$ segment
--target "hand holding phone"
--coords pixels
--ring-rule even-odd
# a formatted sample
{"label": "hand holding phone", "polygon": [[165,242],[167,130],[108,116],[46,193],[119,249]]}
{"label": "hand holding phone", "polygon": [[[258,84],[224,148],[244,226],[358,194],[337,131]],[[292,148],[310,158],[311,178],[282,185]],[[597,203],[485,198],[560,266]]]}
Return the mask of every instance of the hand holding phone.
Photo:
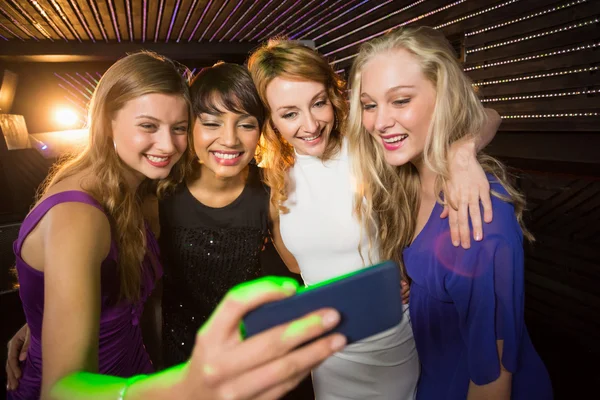
{"label": "hand holding phone", "polygon": [[331,332],[338,332],[346,336],[348,344],[361,340],[392,328],[400,323],[403,315],[399,267],[395,262],[387,261],[382,263],[336,278],[305,288],[300,289],[296,295],[282,300],[266,304],[248,313],[243,320],[243,332],[246,338],[250,337],[268,329],[301,317],[306,314],[322,308],[334,308],[341,314],[341,323]]}

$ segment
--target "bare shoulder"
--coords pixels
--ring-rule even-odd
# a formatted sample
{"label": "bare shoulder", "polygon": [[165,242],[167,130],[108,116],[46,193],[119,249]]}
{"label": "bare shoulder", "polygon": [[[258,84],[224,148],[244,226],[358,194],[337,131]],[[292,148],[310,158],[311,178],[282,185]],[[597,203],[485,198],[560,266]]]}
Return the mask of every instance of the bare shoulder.
{"label": "bare shoulder", "polygon": [[89,247],[91,252],[96,253],[105,257],[110,250],[111,230],[110,224],[108,218],[104,212],[96,207],[87,203],[75,202],[65,202],[54,206],[44,217],[40,224],[41,231],[45,243],[49,244],[61,242],[71,241],[78,246],[85,247]]}

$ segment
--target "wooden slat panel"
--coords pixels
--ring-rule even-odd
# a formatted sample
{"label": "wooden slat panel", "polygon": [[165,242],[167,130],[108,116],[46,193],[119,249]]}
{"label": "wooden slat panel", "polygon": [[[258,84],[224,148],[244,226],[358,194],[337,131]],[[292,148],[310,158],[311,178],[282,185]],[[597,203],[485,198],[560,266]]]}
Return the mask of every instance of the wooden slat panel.
{"label": "wooden slat panel", "polygon": [[[368,3],[363,4],[355,1],[347,1],[333,5],[335,2],[330,2],[333,6],[328,10],[323,12],[329,5],[310,11],[310,16],[303,19],[302,23],[296,25],[295,29],[302,39],[316,39],[316,43],[320,51],[326,52],[362,38],[381,30],[381,26],[387,23],[387,21],[394,18],[393,16],[367,27],[366,24],[371,23],[394,12],[411,3],[409,2],[403,4],[395,3],[376,9]],[[359,31],[343,38],[339,39],[342,35],[344,35],[356,29]],[[331,45],[319,47],[332,40],[336,40]],[[357,17],[356,20],[343,26],[341,25]],[[302,27],[300,28],[303,22],[308,22]],[[401,17],[405,12],[397,14]],[[323,36],[327,31],[332,31]],[[317,25],[311,26],[320,21]]]}
{"label": "wooden slat panel", "polygon": [[[597,26],[592,24],[578,28],[545,36],[538,38],[526,40],[512,44],[466,54],[466,62],[471,64],[487,62],[504,58],[515,57],[527,53],[540,52],[552,48],[563,46],[567,46],[580,43],[583,41],[587,41],[600,39],[600,30]],[[585,22],[599,16],[595,15],[585,19]],[[506,39],[520,38],[526,36],[517,36]]]}
{"label": "wooden slat panel", "polygon": [[[425,2],[394,16],[375,26],[363,31],[359,34],[346,38],[343,44],[337,43],[333,46],[329,46],[319,49],[321,52],[325,54],[333,50],[350,44],[375,33],[384,31],[406,21],[424,14],[448,3],[444,0],[433,0]],[[352,46],[342,51],[335,53],[332,57],[338,59],[357,53],[360,43]],[[350,60],[334,67],[337,69],[351,64]],[[430,18],[425,18],[419,22],[423,24],[430,24]]]}
{"label": "wooden slat panel", "polygon": [[600,298],[596,295],[577,290],[574,289],[563,283],[554,280],[546,276],[542,275],[526,270],[525,273],[526,280],[540,287],[542,287],[562,297],[575,300],[581,304],[585,304],[595,309],[600,310]]}
{"label": "wooden slat panel", "polygon": [[[537,9],[544,9],[556,4],[564,3],[564,0],[555,1],[551,0],[520,0],[520,1],[468,19],[460,22],[459,24],[455,24],[442,28],[442,32],[446,35],[453,35],[465,33],[490,26],[532,13]],[[482,2],[466,2],[473,6],[477,5],[477,8],[484,9],[492,5],[497,5],[507,2],[506,1]],[[447,20],[451,20],[449,17]]]}
{"label": "wooden slat panel", "polygon": [[[178,38],[193,1],[191,0],[183,0],[180,5],[178,12],[169,40],[175,42]],[[194,11],[191,16],[187,23],[186,30],[182,36],[180,42],[186,43],[189,37],[197,20],[193,18],[198,12],[197,17],[199,19],[205,3],[201,1],[196,4]],[[168,23],[170,23],[171,14],[169,14]],[[189,33],[186,35],[185,33]]]}
{"label": "wooden slat panel", "polygon": [[[590,277],[600,277],[600,254],[597,250],[597,246],[585,242],[576,240],[574,241],[566,240],[558,235],[563,232],[551,232],[557,236],[552,236],[550,232],[539,226],[534,232],[536,239],[535,245],[529,245],[528,253],[534,254],[538,251],[555,251],[566,254],[567,256],[577,258],[586,265],[583,267]],[[529,200],[531,194],[531,190],[526,190],[527,198]],[[583,218],[588,224],[590,219]]]}
{"label": "wooden slat panel", "polygon": [[[161,19],[157,41],[160,42],[164,42],[164,40],[168,31],[172,9],[172,1],[164,0],[162,11]],[[159,1],[156,0],[149,2],[149,7],[155,7],[159,5]],[[154,40],[154,34],[151,39]],[[159,11],[157,9],[157,17]],[[156,28],[156,22],[155,25]]]}
{"label": "wooden slat panel", "polygon": [[[52,22],[58,31],[62,33],[68,40],[76,40],[76,38],[55,9],[47,2],[38,2],[42,9],[46,14],[48,19]],[[46,22],[46,21],[38,11],[31,15],[37,20]],[[55,32],[57,31],[49,25],[51,24],[47,22],[49,26],[51,31]],[[58,38],[61,40],[63,40],[61,36],[56,32]],[[65,16],[69,16],[66,13]]]}
{"label": "wooden slat panel", "polygon": [[[546,307],[550,307],[556,312],[560,314],[563,321],[572,321],[579,324],[581,328],[589,330],[596,330],[600,328],[600,323],[594,317],[598,314],[599,310],[595,309],[588,304],[575,301],[547,290],[534,284],[530,284],[526,286],[526,292],[525,303],[527,308],[546,309]],[[530,262],[527,265],[528,270],[533,270]],[[536,302],[537,308],[532,302]],[[539,267],[542,268],[541,264]]]}
{"label": "wooden slat panel", "polygon": [[118,24],[120,36],[122,41],[125,42],[130,41],[130,38],[128,24],[126,9],[124,0],[113,0],[113,4]]}
{"label": "wooden slat panel", "polygon": [[543,300],[547,299],[548,293],[544,291],[537,293],[533,290],[529,289],[529,293],[535,293],[540,297],[536,297],[532,294],[526,297],[526,304],[527,310],[534,310],[542,316],[546,323],[551,323],[553,327],[557,325],[556,321],[561,321],[559,329],[568,334],[578,338],[594,336],[594,332],[597,331],[595,326],[590,324],[589,320],[583,320],[579,318],[573,318],[569,311],[557,309]]}
{"label": "wooden slat panel", "polygon": [[[268,2],[265,0],[258,0],[253,3],[258,3],[251,10],[228,36],[229,40],[230,39],[235,36],[238,31],[239,33],[234,40],[237,41],[244,37],[245,33],[252,29],[252,25],[259,23],[261,15],[264,18],[267,14],[266,9],[260,14],[259,13]],[[244,14],[240,12],[244,9],[245,12],[249,7],[241,6],[238,10],[238,14],[240,17]],[[258,14],[259,14],[258,18],[254,20],[253,24],[248,23]],[[208,25],[209,21],[204,24],[205,28]]]}
{"label": "wooden slat panel", "polygon": [[[567,283],[568,282],[576,281],[582,288],[590,293],[596,293],[595,281],[600,279],[600,267],[597,260],[583,258],[578,255],[559,250],[549,246],[545,243],[536,243],[528,246],[527,255],[528,259],[548,266],[550,272],[551,270],[563,275],[563,279],[553,273],[547,274],[559,281]],[[574,240],[564,239],[562,241],[571,242]],[[592,245],[586,245],[590,250]],[[576,221],[574,217],[572,221]]]}
{"label": "wooden slat panel", "polygon": [[[4,24],[16,33],[20,35],[25,39],[30,39],[29,35],[20,30],[17,26],[22,26],[34,37],[40,40],[45,38],[40,32],[23,17],[20,13],[16,11],[5,2],[0,5],[2,8],[8,15],[8,17],[5,17],[4,14],[0,14],[2,18],[6,18]],[[15,20],[16,24],[11,21]]]}
{"label": "wooden slat panel", "polygon": [[514,101],[506,102],[486,103],[486,107],[492,108],[501,114],[516,114],[528,112],[534,113],[541,112],[546,112],[550,110],[561,110],[561,112],[572,110],[587,110],[596,111],[600,110],[600,95],[591,97],[585,96],[576,96],[561,98],[540,99],[529,101]]}
{"label": "wooden slat panel", "polygon": [[107,36],[110,41],[116,41],[117,39],[115,32],[114,26],[112,21],[111,16],[110,10],[107,3],[107,0],[96,0],[95,3],[98,11]]}
{"label": "wooden slat panel", "polygon": [[[551,27],[564,25],[572,21],[584,19],[596,14],[600,13],[600,5],[597,1],[589,0],[587,2],[549,13],[492,30],[478,34],[465,37],[465,46],[470,47],[483,45],[487,43],[498,41],[517,36],[525,36],[529,33],[540,30],[546,30]],[[550,2],[538,2],[541,7],[534,10],[525,10],[523,2],[519,2],[517,7],[522,11],[518,16],[523,17],[528,15],[572,2],[574,0],[565,0],[552,4],[547,4]],[[507,18],[497,22],[496,24],[508,21],[514,18]]]}
{"label": "wooden slat panel", "polygon": [[[577,131],[586,132],[598,132],[598,126],[600,126],[600,117],[585,117],[583,118],[566,118],[534,119],[520,120],[516,119],[508,120],[510,119],[503,120],[501,131],[533,131],[556,132],[560,131],[567,132]],[[556,112],[556,110],[552,110],[552,112]]]}
{"label": "wooden slat panel", "polygon": [[[266,18],[271,11],[280,3],[278,2],[274,2],[278,4],[273,4],[259,15],[260,16],[251,24],[246,28],[245,32],[242,33],[235,39],[238,40],[244,37],[246,32],[249,32],[252,28],[257,27],[246,41],[247,41],[253,36],[261,31],[263,27],[268,24]],[[221,12],[206,34],[203,40],[208,41],[214,33],[218,30],[220,26],[237,4],[237,0],[231,0]],[[246,16],[244,24],[240,23],[236,29],[238,30],[255,16],[258,11],[262,9],[263,3],[258,6],[255,6],[255,12],[252,11]],[[238,19],[242,15],[241,11],[243,7],[241,5],[236,12]],[[219,37],[222,37],[228,29],[224,28],[219,33]],[[268,19],[269,22],[276,18],[277,14],[272,14]],[[278,10],[283,12],[285,8],[290,6],[292,4],[287,4]],[[215,16],[212,13],[208,22]]]}
{"label": "wooden slat panel", "polygon": [[[493,77],[506,77],[514,75],[526,74],[555,69],[567,68],[573,65],[580,65],[600,62],[600,46],[597,47],[561,54],[525,61],[471,70],[466,72],[471,79],[476,81]],[[570,46],[550,49],[543,52],[539,51],[534,53],[523,54],[518,56],[505,59],[497,60],[497,62],[508,60],[557,51],[595,44],[593,42],[586,42]],[[465,68],[483,65],[488,63],[466,64]]]}
{"label": "wooden slat panel", "polygon": [[[40,14],[36,10],[29,2],[25,1],[20,1],[14,0],[30,17],[34,19],[36,23],[40,25],[49,35],[53,40],[62,40],[62,39]],[[13,15],[16,14],[22,15],[21,14],[16,7],[10,7]],[[40,33],[40,39],[46,39],[46,37]],[[37,29],[28,23],[26,24],[30,25],[33,30],[37,31]],[[9,1],[4,1],[5,5],[8,5]]]}
{"label": "wooden slat panel", "polygon": [[156,26],[157,19],[158,17],[160,0],[155,0],[152,2],[148,1],[147,16],[146,39],[146,41],[154,41]]}
{"label": "wooden slat panel", "polygon": [[[528,256],[527,261],[527,265],[528,271],[536,273],[542,276],[551,277],[554,281],[563,283],[575,291],[587,293],[593,295],[597,290],[597,286],[595,281],[583,277],[570,272],[556,264],[552,264],[551,260],[545,259],[538,259]],[[600,313],[600,303],[596,305],[590,304],[585,308],[580,308],[578,314],[584,317],[590,318]],[[563,304],[571,303],[572,304],[578,304],[572,301],[568,298],[563,296],[562,299]],[[597,326],[600,327],[600,321]]]}
{"label": "wooden slat panel", "polygon": [[[103,41],[104,39],[102,35],[101,30],[95,18],[92,10],[88,4],[86,0],[70,0],[76,4],[86,22],[89,29],[92,33],[96,41]],[[71,9],[70,5],[68,9]]]}
{"label": "wooden slat panel", "polygon": [[[3,14],[0,13],[0,22],[8,29],[0,28],[0,33],[5,37],[12,40],[19,40],[19,38],[26,39],[28,38],[28,35],[23,32],[19,29],[9,20],[5,18]],[[18,37],[12,34],[11,32],[19,36]]]}
{"label": "wooden slat panel", "polygon": [[[89,40],[88,36],[83,27],[79,21],[75,13],[65,0],[57,3],[77,36],[82,40]],[[71,28],[68,28],[67,25],[54,8],[49,6],[52,10],[52,12],[57,14],[56,20],[60,20],[65,27],[65,32],[69,32],[73,39],[76,40],[75,35],[71,32]]]}
{"label": "wooden slat panel", "polygon": [[[546,92],[554,90],[576,88],[600,84],[600,73],[581,72],[549,77],[511,82],[479,86],[478,90],[481,96],[487,97],[501,95],[509,95],[527,92]],[[583,66],[574,66],[567,70],[574,70],[590,66]],[[557,72],[555,71],[545,71],[541,73]],[[503,79],[501,76],[493,80],[499,80]]]}

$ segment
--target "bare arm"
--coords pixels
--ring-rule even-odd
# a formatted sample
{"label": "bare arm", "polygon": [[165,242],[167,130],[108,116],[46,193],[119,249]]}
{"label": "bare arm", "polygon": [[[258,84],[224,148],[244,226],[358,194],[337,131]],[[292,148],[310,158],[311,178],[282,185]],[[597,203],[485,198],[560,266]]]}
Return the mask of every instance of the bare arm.
{"label": "bare arm", "polygon": [[43,372],[42,377],[42,398],[47,398],[55,384],[62,378],[77,371],[97,372],[98,366],[98,345],[100,310],[100,267],[110,248],[110,226],[106,217],[99,209],[80,203],[64,203],[56,206],[46,215],[40,225],[43,242],[45,290],[42,332]]}
{"label": "bare arm", "polygon": [[485,109],[487,118],[482,131],[472,137],[466,137],[452,144],[449,154],[450,179],[444,189],[445,194],[450,206],[446,205],[442,214],[442,218],[449,217],[452,243],[457,246],[461,243],[464,248],[470,248],[470,238],[469,219],[472,221],[474,240],[482,240],[483,236],[482,220],[479,204],[483,205],[483,220],[488,223],[492,221],[493,213],[491,202],[489,183],[485,174],[477,159],[477,153],[491,142],[494,137],[501,122],[501,118],[494,109]]}
{"label": "bare arm", "polygon": [[298,265],[297,261],[293,255],[286,247],[281,236],[280,229],[279,211],[270,203],[270,224],[271,238],[273,242],[275,248],[281,258],[289,270],[294,273],[299,274],[301,273],[300,269]]}
{"label": "bare arm", "polygon": [[[467,400],[510,400],[511,396],[512,374],[501,365],[500,366],[500,376],[494,381],[480,386],[471,381],[469,385]],[[503,340],[497,341],[499,360],[502,360]]]}
{"label": "bare arm", "polygon": [[494,109],[486,108],[485,111],[487,119],[482,131],[476,144],[476,150],[481,151],[492,141],[496,134],[502,121],[500,116]]}

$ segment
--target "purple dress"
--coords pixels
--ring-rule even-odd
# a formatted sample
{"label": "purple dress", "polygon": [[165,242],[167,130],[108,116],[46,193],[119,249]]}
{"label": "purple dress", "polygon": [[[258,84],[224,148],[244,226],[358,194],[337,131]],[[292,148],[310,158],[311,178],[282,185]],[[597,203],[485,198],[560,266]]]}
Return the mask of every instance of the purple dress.
{"label": "purple dress", "polygon": [[[139,324],[145,301],[154,288],[156,280],[162,276],[162,268],[158,261],[158,246],[152,233],[146,226],[148,252],[143,263],[141,298],[135,303],[117,302],[119,287],[119,278],[116,261],[118,252],[115,241],[111,241],[110,252],[101,265],[101,307],[99,337],[99,373],[123,377],[154,372],[153,366],[143,344],[141,328]],[[76,202],[85,203],[104,211],[101,205],[89,195],[80,191],[65,191],[48,197],[36,206],[23,222],[13,247],[16,258],[16,268],[19,280],[21,300],[31,336],[27,359],[21,364],[22,374],[17,391],[8,391],[8,399],[37,399],[40,395],[42,368],[42,350],[41,343],[44,300],[44,274],[25,263],[21,257],[21,250],[24,240],[48,211],[57,204],[68,202]]]}
{"label": "purple dress", "polygon": [[[439,218],[442,207],[436,204],[427,223],[411,245],[402,252],[408,274],[412,280],[410,295],[410,315],[417,349],[421,363],[421,374],[417,392],[417,399],[427,400],[454,399],[466,400],[470,380],[480,386],[498,379],[500,371],[496,340],[503,340],[502,364],[512,375],[512,400],[528,399],[545,400],[552,399],[552,388],[547,370],[533,346],[524,323],[524,260],[522,232],[514,214],[513,206],[493,196],[494,222],[484,225],[484,241],[473,242],[469,250],[452,246],[447,220]],[[507,195],[505,189],[489,177],[492,190]]]}

